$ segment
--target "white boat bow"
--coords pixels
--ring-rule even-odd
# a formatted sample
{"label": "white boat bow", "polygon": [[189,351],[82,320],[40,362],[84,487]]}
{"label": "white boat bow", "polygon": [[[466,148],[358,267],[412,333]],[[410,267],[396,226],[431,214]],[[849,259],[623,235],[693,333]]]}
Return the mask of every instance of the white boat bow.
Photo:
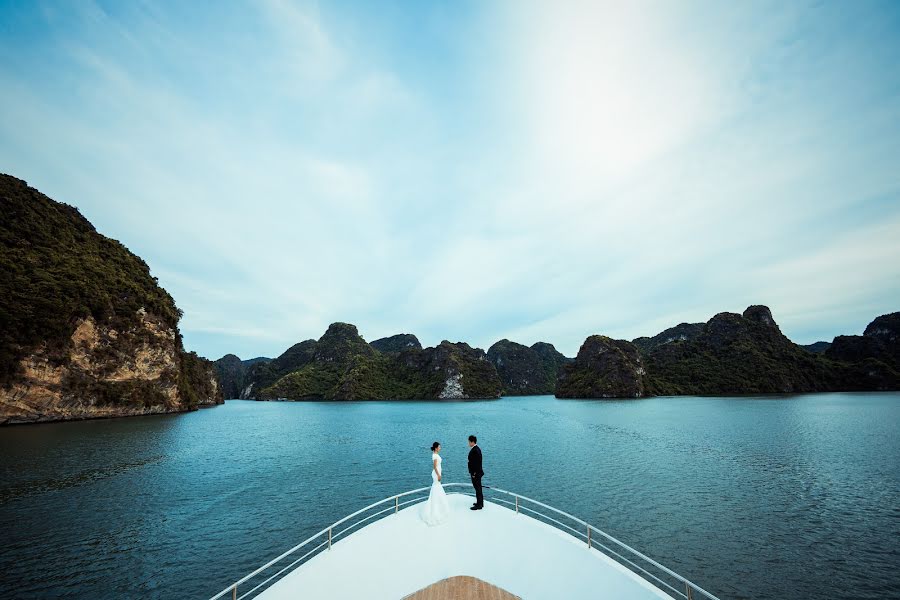
{"label": "white boat bow", "polygon": [[[419,519],[417,504],[426,498],[427,487],[387,498],[349,515],[222,590],[210,600],[249,598],[280,600],[301,598],[374,599],[399,600],[439,581],[458,576],[473,577],[527,600],[551,599],[624,598],[638,600],[718,598],[697,585],[582,520],[547,505],[512,492],[491,487],[482,511],[470,511],[471,494],[449,492],[450,520],[438,526],[428,526]],[[444,488],[471,488],[470,484],[448,483]]]}

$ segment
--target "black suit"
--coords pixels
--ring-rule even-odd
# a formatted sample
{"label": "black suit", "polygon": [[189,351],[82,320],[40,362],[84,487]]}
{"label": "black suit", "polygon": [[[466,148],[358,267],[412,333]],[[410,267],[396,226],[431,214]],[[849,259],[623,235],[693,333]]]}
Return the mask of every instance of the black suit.
{"label": "black suit", "polygon": [[476,506],[482,507],[484,502],[481,480],[484,474],[482,467],[482,455],[480,447],[476,445],[471,448],[468,457],[468,467],[472,480],[476,495]]}

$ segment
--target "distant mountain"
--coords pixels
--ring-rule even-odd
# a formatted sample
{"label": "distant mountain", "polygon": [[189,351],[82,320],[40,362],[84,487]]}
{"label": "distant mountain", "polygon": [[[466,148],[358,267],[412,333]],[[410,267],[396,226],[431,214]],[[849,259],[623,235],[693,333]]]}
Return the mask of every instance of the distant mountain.
{"label": "distant mountain", "polygon": [[74,207],[56,202],[14,177],[0,174],[0,324],[0,424],[149,414],[181,411],[222,403],[222,394],[212,362],[184,350],[178,324],[181,314],[171,297],[150,274],[147,264],[120,243],[102,235]]}
{"label": "distant mountain", "polygon": [[366,343],[352,324],[333,323],[319,340],[307,340],[294,345],[278,358],[246,366],[235,356],[226,356],[216,362],[229,393],[237,390],[242,398],[269,399],[389,399],[470,398],[553,393],[562,398],[603,398],[663,395],[726,395],[900,389],[900,312],[876,318],[861,336],[838,336],[833,342],[799,346],[783,335],[768,306],[754,305],[739,313],[721,312],[705,323],[682,323],[651,337],[640,337],[630,342],[599,335],[588,336],[575,359],[567,358],[546,342],[537,342],[530,347],[504,339],[492,344],[487,353],[463,343],[443,342],[435,348],[422,348],[414,334],[399,334]]}
{"label": "distant mountain", "polygon": [[[399,344],[401,351],[380,351],[364,341],[353,324],[333,323],[318,341],[310,340],[297,344],[269,363],[255,365],[246,372],[241,397],[264,400],[275,399],[303,400],[308,399],[343,400],[390,399],[450,399],[499,397],[501,389],[499,377],[482,350],[460,343],[441,342],[437,347],[422,349],[406,337]],[[394,349],[399,345],[394,341],[379,345]]]}
{"label": "distant mountain", "polygon": [[818,341],[811,344],[800,345],[800,347],[814,353],[823,353],[831,346],[831,342],[823,341]]}
{"label": "distant mountain", "polygon": [[573,362],[573,358],[567,357],[557,350],[554,345],[546,342],[536,342],[530,348],[537,353],[543,364],[545,373],[552,379],[555,380],[562,369],[566,365]]}
{"label": "distant mountain", "polygon": [[871,323],[863,336],[839,336],[824,352],[814,353],[794,343],[782,334],[767,306],[750,306],[742,314],[721,312],[704,324],[682,324],[649,338],[637,338],[634,343],[597,336],[588,337],[572,364],[565,367],[557,382],[557,397],[627,397],[657,395],[720,395],[831,391],[900,389],[900,313],[881,316]]}
{"label": "distant mountain", "polygon": [[652,394],[642,356],[637,346],[625,340],[616,340],[600,335],[591,335],[583,343],[574,361],[563,368],[559,375],[556,388],[556,396],[562,398],[594,398],[639,397]]}
{"label": "distant mountain", "polygon": [[503,395],[509,395],[548,394],[553,392],[555,385],[555,378],[548,377],[540,356],[530,347],[503,339],[492,345],[487,352],[487,358],[495,367],[503,386]]}
{"label": "distant mountain", "polygon": [[876,317],[866,328],[862,336],[849,335],[836,337],[829,348],[824,352],[824,356],[832,360],[854,365],[853,373],[858,377],[857,385],[867,386],[866,389],[893,390],[900,389],[900,311]]}
{"label": "distant mountain", "polygon": [[[495,369],[487,359],[484,351],[479,348],[474,348],[463,342],[452,343],[444,340],[438,346],[415,350],[404,351],[395,359],[400,368],[397,372],[402,380],[410,381],[414,385],[403,389],[407,392],[404,398],[428,398],[451,399],[476,398],[497,398],[501,396],[502,385]],[[424,395],[419,393],[424,390]]]}
{"label": "distant mountain", "polygon": [[674,327],[667,329],[660,333],[652,337],[638,337],[631,342],[644,352],[648,352],[662,345],[674,342],[692,340],[699,336],[703,331],[705,327],[706,323],[682,323]]}
{"label": "distant mountain", "polygon": [[828,364],[796,345],[782,334],[769,309],[763,306],[750,306],[742,314],[722,312],[716,315],[705,324],[701,332],[692,339],[674,342],[651,348],[647,354],[647,366],[653,383],[649,388],[656,394],[732,394],[808,392],[830,389],[837,385],[833,371]]}
{"label": "distant mountain", "polygon": [[244,380],[249,369],[253,366],[259,364],[265,364],[273,360],[265,357],[260,357],[244,360],[233,354],[227,354],[214,362],[215,367],[221,384],[223,389],[224,397],[230,399],[240,398],[245,386]]}
{"label": "distant mountain", "polygon": [[248,367],[258,363],[270,362],[273,359],[266,357],[256,357],[254,358],[242,360],[243,366]]}
{"label": "distant mountain", "polygon": [[369,343],[371,346],[380,352],[387,353],[397,353],[409,349],[423,349],[417,337],[412,334],[397,334],[392,336],[378,339]]}
{"label": "distant mountain", "polygon": [[273,384],[282,377],[311,361],[315,350],[316,340],[309,339],[293,345],[281,355],[269,361],[255,363],[247,367],[241,385],[239,398],[246,399],[254,399],[258,391]]}
{"label": "distant mountain", "polygon": [[487,352],[487,358],[495,367],[502,383],[504,395],[537,395],[554,393],[558,374],[561,367],[571,360],[559,353],[552,344],[538,342],[530,347],[503,339],[492,345]]}
{"label": "distant mountain", "polygon": [[223,392],[224,398],[231,399],[239,397],[245,369],[244,364],[239,357],[233,354],[227,354],[214,362],[214,363]]}

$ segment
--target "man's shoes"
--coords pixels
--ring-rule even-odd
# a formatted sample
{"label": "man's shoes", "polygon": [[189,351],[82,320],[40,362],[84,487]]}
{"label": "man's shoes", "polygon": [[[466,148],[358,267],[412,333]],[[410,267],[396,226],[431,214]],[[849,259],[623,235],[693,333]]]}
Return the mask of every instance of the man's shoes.
{"label": "man's shoes", "polygon": [[483,505],[472,505],[474,506],[470,507],[470,510],[481,510],[483,509]]}

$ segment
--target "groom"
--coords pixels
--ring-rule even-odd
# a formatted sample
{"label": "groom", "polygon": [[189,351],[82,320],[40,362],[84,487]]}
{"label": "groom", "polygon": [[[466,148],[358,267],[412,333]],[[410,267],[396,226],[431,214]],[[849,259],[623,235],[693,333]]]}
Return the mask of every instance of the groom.
{"label": "groom", "polygon": [[482,455],[481,450],[477,445],[477,439],[475,435],[471,435],[467,438],[470,449],[468,456],[468,469],[472,478],[472,482],[476,495],[476,501],[471,508],[471,510],[481,510],[484,504],[481,480],[484,474],[482,467]]}

